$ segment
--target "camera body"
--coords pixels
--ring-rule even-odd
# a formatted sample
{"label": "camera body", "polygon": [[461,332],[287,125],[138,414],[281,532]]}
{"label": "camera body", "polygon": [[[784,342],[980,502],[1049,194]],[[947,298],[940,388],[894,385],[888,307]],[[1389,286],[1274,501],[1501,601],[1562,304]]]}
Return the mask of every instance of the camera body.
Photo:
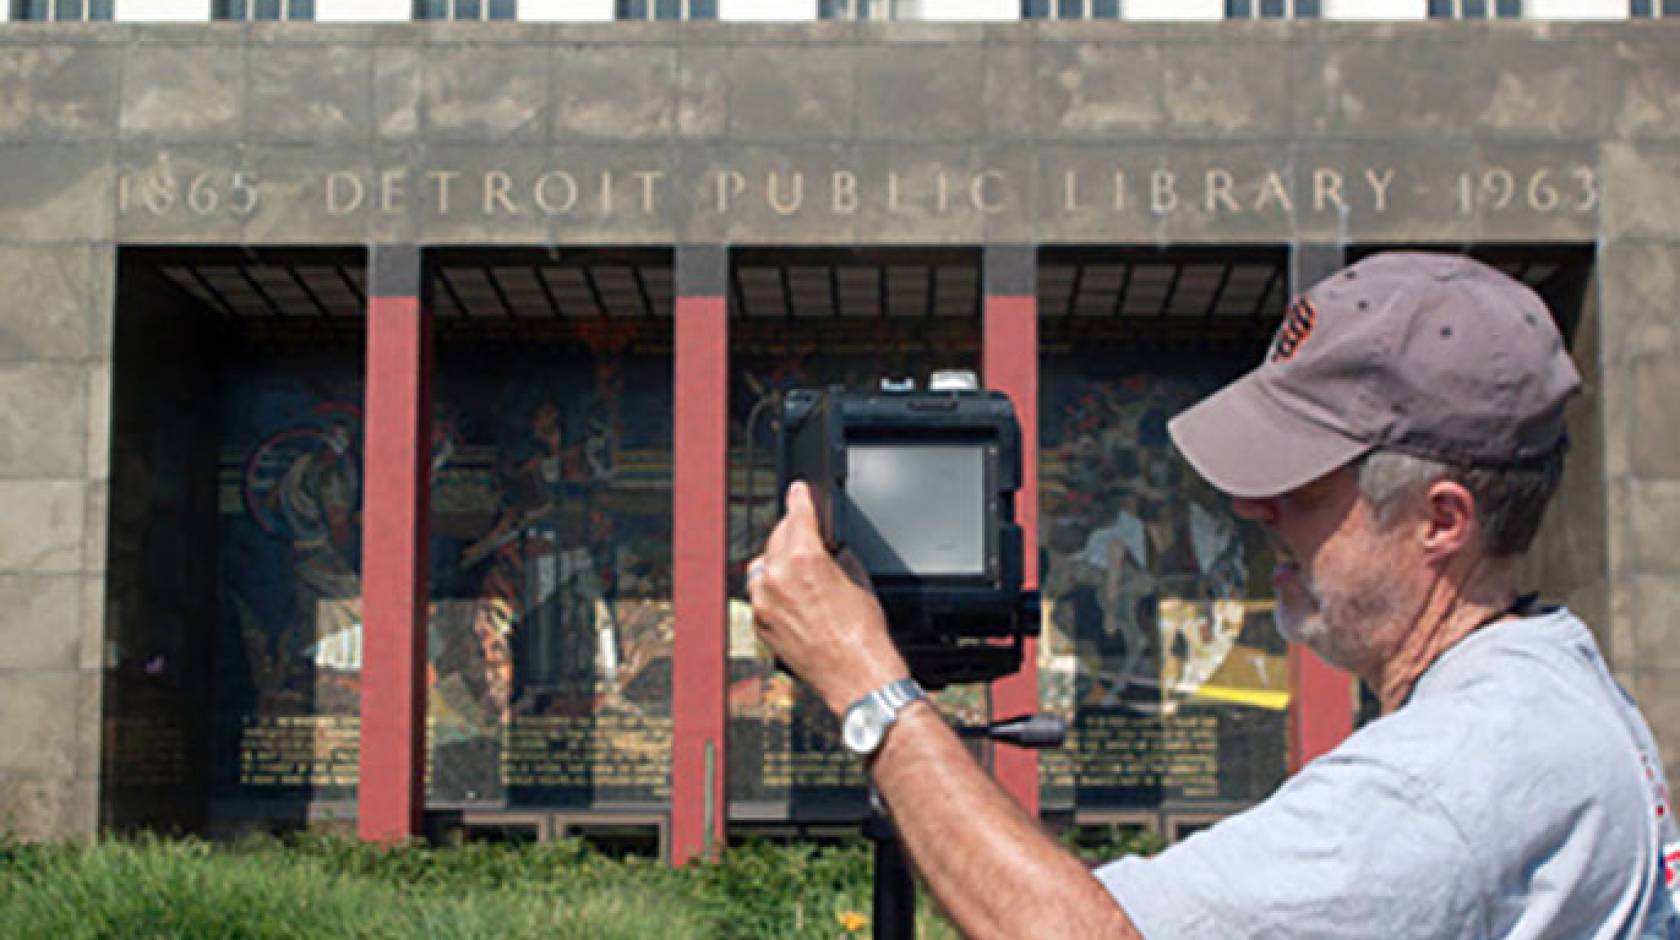
{"label": "camera body", "polygon": [[1015,498],[1022,481],[1020,429],[1008,397],[999,392],[972,390],[850,392],[836,387],[790,390],[783,402],[778,443],[778,493],[796,479],[809,483],[825,543],[832,552],[850,549],[869,573],[894,639],[918,681],[931,688],[959,682],[987,681],[1019,670],[1023,638],[1039,631],[1038,592],[1023,590],[1024,537],[1015,515]]}

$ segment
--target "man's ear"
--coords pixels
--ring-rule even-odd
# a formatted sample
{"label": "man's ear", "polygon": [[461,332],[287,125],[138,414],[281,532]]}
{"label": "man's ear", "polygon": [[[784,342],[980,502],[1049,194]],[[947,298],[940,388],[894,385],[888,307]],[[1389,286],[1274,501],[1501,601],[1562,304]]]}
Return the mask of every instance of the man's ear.
{"label": "man's ear", "polygon": [[1424,495],[1424,508],[1423,547],[1425,556],[1431,560],[1444,561],[1460,555],[1472,547],[1480,536],[1474,497],[1463,484],[1449,480],[1439,480],[1429,485]]}

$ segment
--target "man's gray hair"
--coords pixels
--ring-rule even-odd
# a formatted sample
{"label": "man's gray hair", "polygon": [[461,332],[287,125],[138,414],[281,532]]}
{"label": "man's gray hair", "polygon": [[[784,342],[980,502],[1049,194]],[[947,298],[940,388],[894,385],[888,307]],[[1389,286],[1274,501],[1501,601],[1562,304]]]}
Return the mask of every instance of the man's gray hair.
{"label": "man's gray hair", "polygon": [[1543,459],[1520,466],[1505,468],[1469,467],[1395,451],[1379,450],[1369,453],[1357,463],[1358,489],[1373,508],[1378,526],[1390,525],[1411,497],[1420,494],[1426,486],[1440,480],[1451,480],[1464,486],[1474,498],[1483,549],[1489,557],[1500,558],[1521,555],[1527,551],[1541,523],[1544,511],[1561,478],[1566,444],[1562,443]]}

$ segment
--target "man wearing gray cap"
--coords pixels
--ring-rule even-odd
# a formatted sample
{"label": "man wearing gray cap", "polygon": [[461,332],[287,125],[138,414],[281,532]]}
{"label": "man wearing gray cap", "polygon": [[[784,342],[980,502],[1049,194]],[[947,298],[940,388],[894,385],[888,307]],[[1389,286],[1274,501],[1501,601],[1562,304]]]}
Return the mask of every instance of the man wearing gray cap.
{"label": "man wearing gray cap", "polygon": [[1200,474],[1231,497],[1235,512],[1263,527],[1277,549],[1275,620],[1283,634],[1366,681],[1385,713],[1288,781],[1268,800],[1149,859],[1125,858],[1089,873],[994,785],[914,687],[872,597],[824,552],[805,488],[790,489],[788,513],[748,571],[760,636],[840,714],[888,694],[890,727],[865,758],[919,871],[959,927],[972,937],[1680,937],[1680,922],[1668,890],[1680,852],[1659,755],[1645,722],[1609,674],[1588,629],[1570,613],[1517,595],[1517,571],[1559,477],[1566,443],[1562,408],[1580,383],[1547,309],[1529,288],[1461,256],[1398,253],[1373,256],[1318,284],[1293,302],[1262,364],[1171,422],[1172,440]]}

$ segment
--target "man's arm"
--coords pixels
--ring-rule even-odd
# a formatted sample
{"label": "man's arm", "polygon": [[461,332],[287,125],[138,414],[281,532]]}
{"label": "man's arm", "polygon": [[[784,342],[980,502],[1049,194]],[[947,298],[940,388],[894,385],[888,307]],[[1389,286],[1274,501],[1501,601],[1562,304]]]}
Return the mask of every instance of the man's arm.
{"label": "man's arm", "polygon": [[[1115,900],[1077,858],[1059,846],[981,769],[931,706],[914,704],[903,713],[874,760],[872,772],[906,848],[926,882],[962,931],[971,937],[1135,938],[1139,935]],[[810,684],[837,715],[863,694],[910,673],[890,640],[878,602],[828,555],[820,538],[808,490],[797,483],[788,492],[788,513],[772,534],[764,555],[753,562],[748,582],[759,633],[783,661]]]}

